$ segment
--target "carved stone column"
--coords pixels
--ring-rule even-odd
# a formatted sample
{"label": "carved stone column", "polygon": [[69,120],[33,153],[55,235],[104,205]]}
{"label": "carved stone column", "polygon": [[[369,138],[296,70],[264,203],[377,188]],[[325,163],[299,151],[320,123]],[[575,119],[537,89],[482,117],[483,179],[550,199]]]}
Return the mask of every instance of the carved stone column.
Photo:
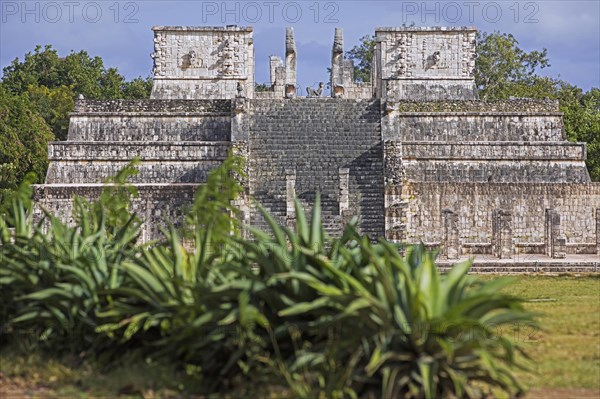
{"label": "carved stone column", "polygon": [[512,216],[510,212],[500,209],[496,209],[493,211],[492,222],[492,252],[495,257],[502,259],[509,259],[513,256],[512,233]]}
{"label": "carved stone column", "polygon": [[346,223],[350,220],[351,216],[350,206],[349,191],[349,183],[350,172],[349,168],[339,168],[339,210],[342,221],[342,223]]}
{"label": "carved stone column", "polygon": [[330,83],[331,89],[331,97],[343,97],[344,92],[343,71],[344,56],[343,43],[343,31],[339,28],[335,28],[334,41],[332,51]]}
{"label": "carved stone column", "polygon": [[444,226],[443,239],[442,246],[443,244],[443,250],[442,255],[448,259],[458,259],[460,254],[459,236],[458,227],[458,215],[451,210],[445,208],[442,212],[442,217]]}
{"label": "carved stone column", "polygon": [[249,103],[247,99],[243,97],[238,97],[231,100],[232,102],[231,106],[232,110],[231,117],[231,141],[234,142],[239,141],[243,141],[247,142],[248,138],[248,132],[249,128],[248,126],[249,118],[248,113]]}
{"label": "carved stone column", "polygon": [[600,257],[600,208],[597,208],[596,211],[596,252]]}
{"label": "carved stone column", "polygon": [[294,203],[295,196],[296,174],[295,170],[286,170],[286,225],[291,228],[294,228],[296,224],[296,217]]}
{"label": "carved stone column", "polygon": [[566,255],[566,239],[560,235],[560,215],[553,209],[546,209],[545,218],[545,251],[546,255],[555,258],[564,258]]}
{"label": "carved stone column", "polygon": [[285,70],[285,97],[294,97],[296,92],[296,79],[297,75],[296,71],[297,65],[297,53],[295,41],[294,36],[294,32],[292,27],[286,27],[286,47]]}

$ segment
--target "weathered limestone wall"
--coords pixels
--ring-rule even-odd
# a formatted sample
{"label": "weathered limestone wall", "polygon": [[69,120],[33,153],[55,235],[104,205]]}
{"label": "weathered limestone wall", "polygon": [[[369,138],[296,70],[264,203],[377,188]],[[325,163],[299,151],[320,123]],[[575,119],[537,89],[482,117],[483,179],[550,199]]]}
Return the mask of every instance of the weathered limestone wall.
{"label": "weathered limestone wall", "polygon": [[252,98],[254,94],[254,47],[252,34],[253,29],[249,27],[177,27],[157,26],[152,28],[154,32],[154,81],[151,98],[160,99],[231,99],[238,95],[238,82],[242,87],[246,96]]}
{"label": "weathered limestone wall", "polygon": [[130,160],[138,156],[141,160],[155,161],[218,160],[224,160],[230,147],[230,142],[179,142],[175,141],[145,142],[136,142],[132,141],[118,142],[119,141],[94,143],[84,142],[68,141],[66,142],[50,142],[48,146],[48,156],[50,161],[119,161]]}
{"label": "weathered limestone wall", "polygon": [[67,183],[71,184],[94,183],[101,183],[107,178],[115,175],[134,158],[138,157],[141,162],[137,167],[140,173],[130,178],[130,182],[135,183],[151,182],[158,183],[197,183],[205,181],[210,170],[218,166],[226,157],[230,142],[116,142],[86,143],[76,142],[58,143],[54,142],[49,144],[49,156],[51,161],[46,178],[46,184]]}
{"label": "weathered limestone wall", "polygon": [[116,115],[108,116],[95,115],[91,116],[75,115],[71,117],[68,140],[98,142],[123,140],[132,141],[224,141],[230,140],[230,116],[196,116],[168,115],[138,115],[124,116]]}
{"label": "weathered limestone wall", "polygon": [[385,175],[392,181],[431,182],[470,182],[474,183],[495,182],[545,182],[584,183],[590,181],[584,161],[586,157],[585,145],[581,143],[541,142],[414,142],[386,141],[384,148],[387,166]]}
{"label": "weathered limestone wall", "polygon": [[[546,209],[552,209],[560,216],[560,234],[566,239],[566,253],[596,253],[596,242],[597,210],[600,206],[600,183],[582,184],[562,184],[542,183],[532,184],[464,183],[458,184],[440,183],[407,183],[403,187],[390,185],[385,189],[389,202],[397,205],[397,220],[404,219],[405,239],[409,242],[418,242],[422,240],[433,245],[443,245],[444,218],[443,213],[447,208],[458,215],[458,232],[460,244],[463,253],[490,253],[492,244],[493,234],[492,230],[494,210],[504,210],[512,216],[511,226],[514,252],[544,253]],[[388,217],[392,217],[390,209]]]}
{"label": "weathered limestone wall", "polygon": [[586,153],[584,143],[566,143],[562,127],[562,114],[558,112],[557,101],[512,100],[491,102],[475,101],[454,101],[424,102],[387,100],[382,107],[382,134],[385,144],[386,174],[388,180],[423,182],[530,182],[541,183],[545,182],[582,183],[590,181],[585,165]]}
{"label": "weathered limestone wall", "polygon": [[[484,160],[531,160],[582,161],[586,159],[586,148],[585,143],[561,142],[531,142],[509,141],[488,142],[482,141],[441,142],[433,141],[403,141],[402,146],[402,157],[406,160],[448,160],[461,159]],[[388,143],[399,143],[394,140]]]}
{"label": "weathered limestone wall", "polygon": [[384,140],[421,141],[539,141],[559,141],[564,142],[566,138],[563,132],[562,114],[558,112],[558,104],[553,101],[535,101],[513,100],[511,101],[485,102],[481,101],[451,102],[408,102],[387,101],[384,105],[382,120],[382,132]]}
{"label": "weathered limestone wall", "polygon": [[209,171],[220,164],[225,158],[230,145],[231,133],[232,107],[230,100],[117,100],[107,101],[79,100],[71,117],[67,142],[49,144],[49,157],[50,163],[46,179],[47,184],[71,184],[100,183],[116,173],[135,157],[140,158],[139,173],[131,178],[131,183],[199,183],[204,182]]}
{"label": "weathered limestone wall", "polygon": [[227,100],[113,100],[106,101],[93,100],[78,100],[70,119],[68,141],[90,141],[94,142],[115,141],[226,141],[230,139],[231,102]]}
{"label": "weathered limestone wall", "polygon": [[199,184],[205,182],[209,172],[222,163],[231,147],[231,128],[234,115],[231,100],[114,100],[108,101],[78,100],[70,120],[68,140],[64,142],[53,142],[49,144],[49,157],[50,163],[46,178],[46,185],[36,187],[37,206],[43,206],[69,221],[72,205],[72,196],[76,194],[91,199],[97,198],[101,190],[101,184],[108,178],[114,176],[134,158],[139,157],[138,174],[129,178],[129,182],[135,185],[140,195],[133,203],[133,208],[145,221],[143,236],[144,241],[158,238],[160,224],[167,220],[178,221],[181,215],[181,207],[192,203],[194,193]]}
{"label": "weathered limestone wall", "polygon": [[[198,184],[158,184],[154,183],[136,185],[139,196],[132,199],[132,211],[137,213],[144,222],[141,239],[144,243],[161,237],[160,229],[167,220],[178,224],[181,220],[183,208],[193,203],[194,194],[198,188]],[[90,184],[82,185],[73,184],[69,185],[41,185],[35,186],[36,212],[41,212],[41,206],[68,223],[72,222],[73,195],[77,195],[91,200],[99,198],[103,185],[99,184]]]}
{"label": "weathered limestone wall", "polygon": [[255,198],[281,222],[291,226],[297,222],[292,198],[296,197],[309,209],[320,191],[325,230],[339,235],[344,222],[357,215],[361,232],[377,237],[442,246],[442,256],[452,260],[462,253],[487,253],[506,260],[516,253],[544,253],[556,259],[571,253],[600,253],[600,184],[590,184],[585,165],[586,152],[584,143],[567,143],[557,101],[514,100],[493,102],[477,101],[473,76],[475,37],[474,28],[377,28],[372,84],[355,84],[351,61],[344,59],[342,31],[336,29],[332,51],[331,98],[296,98],[296,48],[292,29],[287,29],[285,60],[274,56],[270,59],[272,91],[255,94],[252,28],[155,27],[154,82],[151,100],[77,101],[70,121],[68,142],[49,144],[50,165],[45,185],[35,188],[39,204],[69,219],[72,194],[96,198],[106,177],[113,176],[134,157],[140,157],[139,174],[131,179],[140,193],[133,206],[146,221],[143,240],[158,238],[158,226],[166,217],[177,221],[180,206],[191,204],[194,191],[223,160],[230,149],[247,160],[245,191],[237,203],[246,222],[267,227],[249,198]]}
{"label": "weathered limestone wall", "polygon": [[413,27],[389,28],[376,28],[375,35],[374,75],[376,98],[386,98],[420,100],[464,100],[477,98],[473,74],[475,55],[476,29],[467,27],[453,28],[435,28]]}

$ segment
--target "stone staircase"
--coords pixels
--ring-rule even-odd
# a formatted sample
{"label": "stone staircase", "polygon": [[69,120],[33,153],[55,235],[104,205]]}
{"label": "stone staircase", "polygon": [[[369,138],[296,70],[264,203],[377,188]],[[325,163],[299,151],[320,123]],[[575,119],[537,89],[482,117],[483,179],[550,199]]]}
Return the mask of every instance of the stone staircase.
{"label": "stone staircase", "polygon": [[[358,225],[362,232],[373,237],[382,236],[384,232],[383,165],[383,150],[381,136],[379,101],[331,99],[327,98],[300,98],[289,100],[253,100],[251,104],[251,118],[249,133],[249,156],[250,194],[283,223],[286,218],[286,176],[295,175],[295,195],[309,212],[318,191],[321,195],[322,218],[326,229],[330,234],[340,234],[344,221],[340,214],[340,168],[348,168],[348,210],[346,215],[362,215]],[[260,227],[266,226],[254,206],[251,210],[251,222]]]}

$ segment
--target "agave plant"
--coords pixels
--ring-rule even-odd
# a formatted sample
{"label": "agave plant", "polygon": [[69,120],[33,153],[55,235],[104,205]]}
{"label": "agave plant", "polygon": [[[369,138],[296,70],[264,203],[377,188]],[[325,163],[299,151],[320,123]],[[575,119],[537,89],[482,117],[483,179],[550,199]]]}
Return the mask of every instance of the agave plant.
{"label": "agave plant", "polygon": [[[239,158],[229,156],[223,165],[211,172],[206,183],[199,188],[193,206],[186,216],[186,224],[180,232],[172,224],[164,232],[165,240],[145,250],[136,258],[125,261],[119,266],[125,277],[122,285],[107,292],[113,300],[97,313],[103,322],[96,331],[138,349],[143,349],[148,356],[166,358],[189,364],[201,372],[205,381],[204,388],[209,392],[222,388],[228,381],[250,369],[251,352],[259,351],[265,341],[255,338],[252,332],[256,324],[265,325],[264,319],[249,301],[249,293],[261,283],[249,268],[242,268],[231,260],[241,257],[236,239],[240,235],[235,228],[237,210],[230,204],[242,189],[232,172],[239,169]],[[183,237],[190,239],[185,243]]]}
{"label": "agave plant", "polygon": [[[253,292],[256,306],[261,308],[273,329],[273,344],[279,369],[297,395],[309,397],[366,394],[387,398],[482,397],[485,393],[482,387],[496,387],[512,393],[520,391],[521,387],[511,372],[520,349],[507,337],[494,335],[497,327],[520,323],[532,323],[533,315],[524,311],[521,301],[498,290],[510,280],[481,281],[468,275],[470,263],[457,264],[447,275],[441,275],[435,266],[435,254],[426,252],[422,246],[409,247],[403,257],[398,246],[383,241],[373,244],[370,239],[359,235],[354,224],[349,224],[339,240],[324,237],[317,203],[314,207],[310,227],[302,209],[296,203],[297,226],[295,231],[278,225],[265,211],[264,215],[271,228],[271,235],[254,230],[255,240],[247,244],[245,260],[255,265],[266,286]],[[290,339],[289,329],[293,327],[296,339]],[[336,332],[332,341],[330,331]]]}
{"label": "agave plant", "polygon": [[[0,249],[2,253],[2,267],[0,271],[0,285],[4,294],[3,309],[6,324],[20,331],[28,331],[34,341],[47,344],[49,348],[59,351],[66,349],[81,351],[99,343],[94,330],[97,324],[95,312],[107,298],[101,294],[103,290],[114,288],[120,284],[121,274],[117,266],[125,259],[135,257],[137,252],[136,240],[139,234],[140,221],[126,210],[130,198],[116,195],[123,187],[118,184],[107,188],[98,201],[91,203],[80,198],[74,200],[73,210],[75,225],[67,225],[47,212],[39,223],[34,224],[31,201],[26,201],[26,195],[17,195],[12,201],[12,212],[0,221]],[[130,172],[126,168],[117,179]]]}
{"label": "agave plant", "polygon": [[381,397],[462,397],[477,398],[485,395],[481,387],[496,387],[511,393],[521,392],[522,388],[510,370],[517,365],[516,354],[522,352],[507,336],[496,336],[496,327],[524,323],[533,323],[533,314],[524,311],[521,300],[502,293],[498,290],[510,281],[505,279],[483,282],[468,275],[469,263],[457,264],[446,276],[441,276],[435,266],[434,254],[425,252],[422,246],[411,247],[406,258],[399,257],[397,249],[382,241],[383,257],[368,250],[369,243],[364,242],[371,263],[377,271],[370,283],[369,291],[374,300],[366,313],[376,312],[377,328],[364,324],[372,333],[372,340],[363,346],[370,357],[364,370],[369,378],[375,376],[381,381]]}

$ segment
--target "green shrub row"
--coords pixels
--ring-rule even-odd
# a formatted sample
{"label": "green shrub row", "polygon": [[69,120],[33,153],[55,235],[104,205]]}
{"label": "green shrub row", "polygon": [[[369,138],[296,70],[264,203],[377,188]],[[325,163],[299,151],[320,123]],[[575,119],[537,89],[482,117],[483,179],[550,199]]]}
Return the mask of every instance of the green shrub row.
{"label": "green shrub row", "polygon": [[[422,246],[402,247],[382,240],[375,243],[358,233],[355,220],[347,225],[341,237],[331,238],[324,233],[318,199],[309,218],[297,201],[295,228],[280,226],[267,211],[262,212],[270,227],[269,233],[238,224],[232,201],[242,190],[235,177],[242,169],[238,159],[230,157],[199,191],[183,227],[168,226],[162,241],[138,245],[141,221],[129,211],[129,197],[136,194],[124,182],[133,169],[129,167],[116,177],[96,202],[74,199],[74,224],[68,225],[49,214],[35,224],[25,186],[12,202],[12,211],[0,220],[0,273],[2,336],[11,345],[33,345],[60,353],[67,350],[113,360],[130,351],[155,359],[173,361],[199,374],[205,393],[224,392],[240,381],[284,381],[291,398],[393,398],[484,397],[492,387],[514,394],[522,390],[511,371],[518,363],[519,347],[507,337],[493,335],[497,326],[532,321],[532,315],[524,311],[521,300],[498,292],[506,280],[481,281],[468,275],[469,263],[458,264],[444,276],[435,267],[435,253],[426,252]],[[252,237],[244,240],[242,229]]]}

